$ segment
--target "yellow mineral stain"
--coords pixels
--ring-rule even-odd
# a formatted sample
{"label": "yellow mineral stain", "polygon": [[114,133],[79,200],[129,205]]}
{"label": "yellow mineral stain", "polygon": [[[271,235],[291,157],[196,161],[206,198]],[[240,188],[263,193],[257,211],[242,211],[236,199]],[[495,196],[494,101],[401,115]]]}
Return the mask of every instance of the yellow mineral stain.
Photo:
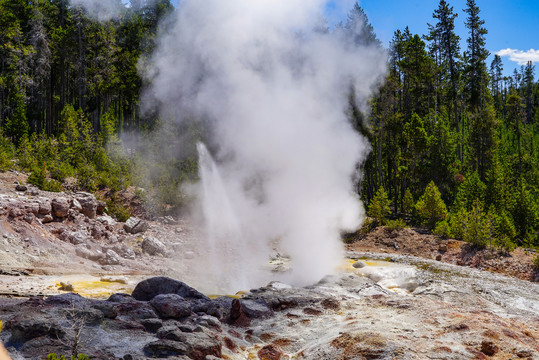
{"label": "yellow mineral stain", "polygon": [[[101,281],[98,277],[84,276],[67,276],[62,278],[63,281],[56,282],[56,286],[59,287],[66,283],[70,284],[72,287],[71,291],[84,297],[100,299],[106,298],[115,293],[123,292],[124,293],[132,293],[133,288],[128,285],[119,282]],[[59,290],[63,290],[60,287]]]}
{"label": "yellow mineral stain", "polygon": [[377,266],[379,267],[384,266],[389,266],[392,264],[389,262],[383,261],[365,260],[364,263],[368,266]]}
{"label": "yellow mineral stain", "polygon": [[338,265],[336,270],[340,272],[350,272],[355,270],[355,267],[354,269],[353,264],[358,260],[350,259],[346,259],[344,262],[339,265]]}
{"label": "yellow mineral stain", "polygon": [[243,296],[243,294],[228,295],[226,294],[207,294],[206,296],[211,299],[217,299],[217,298],[225,296],[231,298],[237,299],[241,299]]}

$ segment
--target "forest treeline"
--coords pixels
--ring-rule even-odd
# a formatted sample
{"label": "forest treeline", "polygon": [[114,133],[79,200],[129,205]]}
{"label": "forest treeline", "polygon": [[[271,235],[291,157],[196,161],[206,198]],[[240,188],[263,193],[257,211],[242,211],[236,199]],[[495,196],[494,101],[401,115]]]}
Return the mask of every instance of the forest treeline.
{"label": "forest treeline", "polygon": [[[120,0],[108,0],[107,9],[117,8],[116,16],[106,21],[99,21],[82,7],[73,5],[69,0],[0,0],[0,168],[4,170],[15,167],[31,173],[29,181],[44,190],[61,191],[67,178],[76,179],[76,187],[87,190],[108,189],[116,191],[134,183],[140,186],[155,184],[157,202],[166,207],[166,202],[177,204],[182,202],[175,190],[182,179],[182,171],[196,177],[191,161],[181,161],[159,158],[159,148],[163,143],[152,138],[162,135],[152,133],[158,121],[158,115],[147,110],[143,115],[140,98],[143,88],[142,71],[155,46],[162,22],[175,10],[169,0],[131,0],[128,6]],[[120,134],[140,133],[137,155],[120,140]]]}
{"label": "forest treeline", "polygon": [[[388,49],[388,74],[370,102],[370,111],[358,107],[350,95],[350,118],[358,130],[369,139],[373,150],[363,166],[358,191],[375,218],[426,225],[441,235],[465,239],[481,245],[492,244],[508,250],[516,245],[539,246],[539,83],[534,79],[535,67],[531,62],[515,70],[511,76],[505,76],[501,59],[496,54],[490,64],[486,44],[488,29],[474,0],[468,0],[465,9],[454,10],[445,0],[434,10],[427,34],[412,34],[408,28],[396,31]],[[180,183],[197,177],[196,157],[168,158],[162,156],[159,147],[180,138],[179,132],[191,131],[200,138],[202,129],[185,129],[159,120],[157,112],[141,111],[141,95],[146,84],[142,77],[146,60],[150,58],[165,18],[176,10],[168,0],[131,0],[127,6],[120,0],[109,0],[118,10],[118,17],[99,22],[80,7],[74,6],[67,0],[0,0],[0,168],[4,170],[16,167],[31,173],[29,181],[46,190],[61,191],[67,178],[76,178],[78,188],[90,190],[104,189],[119,190],[132,183],[150,189],[161,211],[180,206],[186,201],[177,189]],[[357,4],[338,28],[356,44],[382,46],[361,7]],[[139,133],[136,153],[120,140],[121,134]],[[464,48],[454,30],[456,21],[463,21],[468,31]],[[154,132],[158,125],[167,126],[166,131]]]}
{"label": "forest treeline", "polygon": [[[539,83],[534,80],[535,65],[531,62],[514,70],[512,76],[505,76],[501,58],[497,55],[487,64],[489,53],[486,47],[488,30],[475,0],[468,0],[460,15],[447,1],[441,0],[429,21],[428,34],[414,34],[407,28],[395,32],[389,47],[388,76],[371,102],[371,111],[363,131],[371,142],[372,152],[365,165],[365,171],[361,186],[362,195],[377,216],[384,218],[391,212],[393,217],[430,226],[438,234],[471,241],[478,245],[496,245],[504,249],[510,249],[516,245],[539,246],[539,111]],[[467,30],[466,47],[461,49],[461,40],[454,30],[457,21],[463,21]],[[359,112],[351,107],[356,123],[363,121]],[[380,213],[380,203],[385,210]]]}

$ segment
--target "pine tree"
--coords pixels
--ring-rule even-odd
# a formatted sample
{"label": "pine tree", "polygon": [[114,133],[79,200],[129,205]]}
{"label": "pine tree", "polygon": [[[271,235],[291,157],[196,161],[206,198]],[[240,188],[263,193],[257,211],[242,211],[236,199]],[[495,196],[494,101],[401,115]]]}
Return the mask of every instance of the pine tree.
{"label": "pine tree", "polygon": [[500,56],[496,54],[493,59],[490,67],[491,89],[494,100],[494,104],[497,115],[502,115],[502,92],[503,70],[503,65],[502,60]]}
{"label": "pine tree", "polygon": [[468,47],[465,53],[465,57],[467,61],[465,68],[465,86],[467,94],[468,106],[474,110],[482,108],[485,104],[488,81],[488,77],[486,67],[486,60],[489,55],[486,45],[485,36],[488,32],[484,25],[485,21],[479,17],[480,10],[476,4],[475,0],[467,0],[467,6],[464,10],[468,15],[465,24],[469,31],[469,36],[467,40]]}
{"label": "pine tree", "polygon": [[368,207],[367,214],[376,220],[378,224],[384,224],[387,216],[391,214],[390,206],[390,202],[386,193],[383,187],[380,187],[377,192],[375,196],[371,201]]}
{"label": "pine tree", "polygon": [[344,25],[340,25],[344,31],[346,37],[356,46],[381,46],[381,41],[377,38],[373,27],[370,23],[367,16],[361,6],[356,2],[354,6],[347,16],[347,19]]}
{"label": "pine tree", "polygon": [[[455,125],[457,134],[460,134],[461,128],[461,120],[459,114],[458,100],[460,56],[459,36],[455,34],[455,19],[457,16],[445,0],[441,0],[438,7],[433,14],[433,18],[438,20],[434,26],[430,25],[430,32],[427,38],[431,43],[431,50],[438,63],[441,68],[438,81],[444,89],[447,85],[448,114],[453,117],[453,121]],[[463,157],[462,142],[459,142],[457,146],[458,155],[461,162]]]}
{"label": "pine tree", "polygon": [[532,96],[534,81],[534,74],[535,66],[532,61],[528,61],[524,69],[523,81],[523,85],[525,93],[525,100],[526,122],[527,124],[531,124],[534,117],[534,112]]}
{"label": "pine tree", "polygon": [[441,197],[441,193],[436,186],[432,180],[426,188],[424,193],[417,202],[416,207],[418,213],[423,220],[425,225],[426,225],[433,230],[437,222],[445,220],[448,214],[446,206],[444,202]]}

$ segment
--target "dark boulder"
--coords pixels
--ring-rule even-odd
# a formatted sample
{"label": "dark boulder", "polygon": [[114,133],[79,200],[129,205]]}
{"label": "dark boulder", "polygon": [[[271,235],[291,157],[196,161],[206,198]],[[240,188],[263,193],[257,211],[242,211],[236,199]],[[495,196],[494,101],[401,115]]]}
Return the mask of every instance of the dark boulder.
{"label": "dark boulder", "polygon": [[273,311],[263,299],[259,299],[257,300],[240,300],[242,307],[243,312],[251,319],[266,318],[273,316]]}
{"label": "dark boulder", "polygon": [[158,318],[157,314],[152,306],[146,302],[125,302],[119,304],[115,306],[119,317],[125,320],[127,319],[132,320],[139,321],[143,319]]}
{"label": "dark boulder", "polygon": [[215,339],[203,332],[195,332],[191,333],[185,333],[187,339],[185,340],[189,347],[189,351],[187,355],[192,359],[197,360],[205,360],[207,356],[214,356],[221,359],[222,354],[222,350],[221,343]]}
{"label": "dark boulder", "polygon": [[171,340],[161,339],[147,344],[144,348],[144,352],[147,356],[160,358],[164,358],[172,356],[181,355],[186,355],[189,349],[187,344]]}
{"label": "dark boulder", "polygon": [[235,326],[244,327],[248,327],[251,321],[249,317],[245,313],[243,310],[241,301],[238,299],[233,299],[229,317],[228,323]]}
{"label": "dark boulder", "polygon": [[5,330],[10,330],[11,336],[7,345],[19,343],[23,343],[32,339],[44,336],[48,336],[55,339],[63,338],[66,334],[59,324],[54,321],[50,317],[37,314],[33,314],[32,316],[18,317],[15,318],[6,323]]}
{"label": "dark boulder", "polygon": [[144,319],[140,321],[140,322],[145,328],[148,332],[155,333],[163,326],[163,321],[157,318],[147,318],[149,319]]}
{"label": "dark boulder", "polygon": [[74,306],[78,307],[90,304],[92,301],[83,297],[78,294],[74,293],[66,293],[64,294],[56,295],[48,297],[44,302],[49,305],[60,306]]}
{"label": "dark boulder", "polygon": [[137,302],[131,295],[124,293],[114,293],[116,294],[112,294],[106,301],[112,302],[123,303],[130,303]]}
{"label": "dark boulder", "polygon": [[175,294],[161,294],[154,297],[150,302],[150,303],[154,308],[161,318],[167,318],[178,319],[186,317],[191,314],[192,310],[190,303],[183,298],[179,295]]}
{"label": "dark boulder", "polygon": [[141,282],[137,285],[132,293],[132,297],[141,301],[151,301],[155,296],[163,294],[176,294],[187,300],[200,299],[210,301],[210,299],[195,289],[182,282],[166,277],[152,277],[154,278],[147,279]]}

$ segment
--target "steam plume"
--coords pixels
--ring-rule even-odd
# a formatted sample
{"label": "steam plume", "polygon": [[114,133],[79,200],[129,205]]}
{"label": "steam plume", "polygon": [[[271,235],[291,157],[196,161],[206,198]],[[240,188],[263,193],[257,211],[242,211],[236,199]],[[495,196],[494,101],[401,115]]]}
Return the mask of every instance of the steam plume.
{"label": "steam plume", "polygon": [[[320,19],[326,5],[324,0],[183,0],[176,12],[176,18],[162,37],[150,64],[149,75],[152,85],[149,96],[158,102],[161,114],[180,122],[190,121],[194,118],[205,119],[211,124],[210,146],[217,161],[224,189],[239,229],[233,236],[244,238],[242,249],[233,249],[247,265],[240,271],[249,275],[256,274],[255,268],[266,261],[273,245],[292,257],[293,272],[288,281],[301,284],[312,282],[333,271],[342,257],[342,248],[339,237],[340,230],[357,228],[364,216],[362,205],[353,188],[353,178],[357,164],[363,160],[369,150],[366,140],[354,131],[346,116],[351,86],[355,89],[358,104],[363,104],[385,69],[385,54],[380,48],[356,45],[347,40],[342,31],[327,31]],[[249,278],[247,283],[233,283],[237,274],[230,273],[229,291],[246,286],[256,286],[268,279]],[[211,229],[208,233],[226,235],[222,229]]]}
{"label": "steam plume", "polygon": [[125,6],[121,2],[114,0],[72,0],[71,2],[73,6],[81,7],[85,9],[89,15],[95,18],[100,21],[107,21],[111,19],[119,17],[125,10]]}

